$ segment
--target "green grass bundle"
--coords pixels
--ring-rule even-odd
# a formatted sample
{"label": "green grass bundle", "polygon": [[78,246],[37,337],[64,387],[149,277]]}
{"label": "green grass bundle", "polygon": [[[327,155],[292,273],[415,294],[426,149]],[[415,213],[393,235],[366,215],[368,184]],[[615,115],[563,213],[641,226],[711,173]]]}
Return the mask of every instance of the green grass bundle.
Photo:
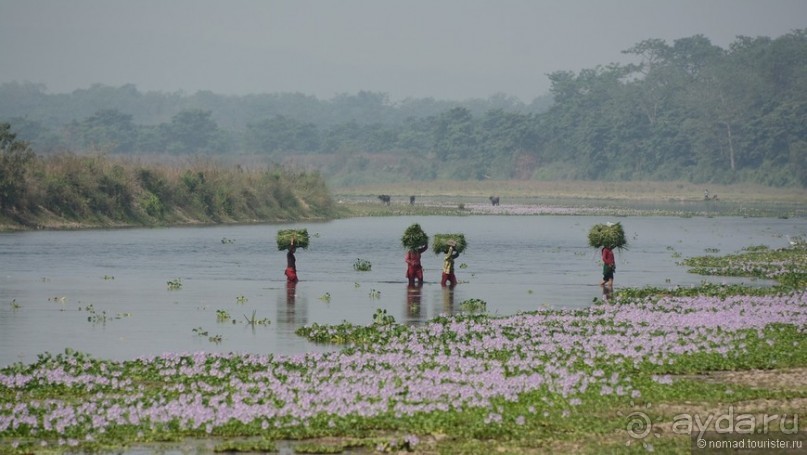
{"label": "green grass bundle", "polygon": [[607,247],[611,249],[625,249],[627,246],[627,242],[623,228],[621,223],[608,223],[606,224],[595,224],[590,230],[588,236],[589,245],[596,248]]}
{"label": "green grass bundle", "polygon": [[419,224],[416,223],[409,226],[405,231],[401,239],[401,242],[404,247],[411,250],[416,249],[428,244],[429,239],[428,235],[424,232]]}
{"label": "green grass bundle", "polygon": [[309,237],[307,229],[287,229],[278,231],[277,236],[277,242],[278,250],[286,250],[290,248],[292,237],[294,237],[294,247],[306,249],[309,245]]}
{"label": "green grass bundle", "polygon": [[467,245],[464,234],[458,233],[452,234],[435,234],[434,239],[433,248],[434,254],[447,253],[449,246],[449,241],[453,241],[455,244],[455,250],[461,253],[466,249]]}

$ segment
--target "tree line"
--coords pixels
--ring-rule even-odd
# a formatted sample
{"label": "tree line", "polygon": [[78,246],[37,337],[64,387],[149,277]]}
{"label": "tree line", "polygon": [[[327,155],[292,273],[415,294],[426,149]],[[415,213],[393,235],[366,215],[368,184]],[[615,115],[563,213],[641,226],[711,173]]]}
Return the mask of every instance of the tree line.
{"label": "tree line", "polygon": [[[689,180],[695,182],[756,182],[774,186],[807,185],[807,30],[797,30],[777,38],[740,36],[724,50],[700,34],[670,42],[649,38],[624,51],[633,63],[604,65],[576,72],[560,71],[549,74],[551,97],[535,99],[529,106],[503,94],[458,104],[430,99],[391,103],[383,93],[362,92],[325,101],[299,94],[254,95],[230,98],[203,91],[194,95],[139,93],[132,85],[116,88],[98,86],[68,95],[45,95],[40,87],[17,83],[0,85],[0,118],[12,124],[19,135],[40,150],[90,150],[121,154],[198,154],[259,157],[275,162],[319,171],[332,182],[346,184],[376,180],[489,179]],[[65,112],[85,112],[83,117],[67,119]]]}

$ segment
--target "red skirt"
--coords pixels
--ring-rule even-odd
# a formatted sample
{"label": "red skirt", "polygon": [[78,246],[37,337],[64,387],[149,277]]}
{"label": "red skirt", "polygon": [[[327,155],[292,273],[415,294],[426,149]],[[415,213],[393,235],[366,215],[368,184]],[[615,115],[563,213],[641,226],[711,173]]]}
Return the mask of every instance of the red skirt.
{"label": "red skirt", "polygon": [[295,282],[299,281],[297,276],[296,271],[294,268],[289,267],[285,269],[285,274],[287,278],[287,281],[291,282]]}
{"label": "red skirt", "polygon": [[409,265],[407,269],[406,276],[409,280],[416,280],[423,281],[423,270],[422,266],[417,266]]}

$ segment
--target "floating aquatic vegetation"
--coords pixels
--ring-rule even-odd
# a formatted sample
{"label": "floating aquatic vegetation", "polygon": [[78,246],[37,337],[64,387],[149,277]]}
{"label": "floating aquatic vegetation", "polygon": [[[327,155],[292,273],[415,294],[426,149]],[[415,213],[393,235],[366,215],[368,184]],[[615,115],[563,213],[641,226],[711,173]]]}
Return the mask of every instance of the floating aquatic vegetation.
{"label": "floating aquatic vegetation", "polygon": [[[87,321],[96,324],[104,324],[107,320],[106,310],[99,311],[96,310],[92,304],[85,306],[84,311],[90,314],[87,318]],[[78,309],[81,310],[81,307]]]}
{"label": "floating aquatic vegetation", "polygon": [[468,299],[460,303],[459,307],[462,312],[469,313],[483,313],[487,311],[487,302],[481,299],[471,298],[473,299]]}
{"label": "floating aquatic vegetation", "polygon": [[682,263],[690,268],[689,272],[707,275],[732,276],[742,276],[776,280],[781,284],[796,288],[807,285],[807,244],[796,243],[788,247],[774,250],[766,247],[750,247],[737,254],[722,256],[703,256],[686,258]]}
{"label": "floating aquatic vegetation", "polygon": [[224,322],[228,321],[232,319],[229,312],[225,310],[219,309],[220,310],[216,310],[216,317],[218,322]]}
{"label": "floating aquatic vegetation", "polygon": [[244,315],[244,317],[249,325],[253,326],[260,325],[265,326],[271,324],[271,321],[267,318],[257,319],[256,314],[256,310],[253,310],[251,317]]}
{"label": "floating aquatic vegetation", "polygon": [[355,271],[367,272],[372,270],[372,265],[370,261],[364,259],[358,258],[353,262],[353,267]]}
{"label": "floating aquatic vegetation", "polygon": [[388,314],[386,309],[377,309],[373,316],[373,325],[390,325],[395,323],[395,319],[392,315]]}
{"label": "floating aquatic vegetation", "polygon": [[210,335],[208,331],[204,330],[201,326],[192,330],[195,334],[201,337],[207,337],[209,341],[216,344],[220,344],[223,340],[223,338],[220,334],[214,335]]}
{"label": "floating aquatic vegetation", "polygon": [[180,278],[175,278],[175,279],[167,281],[167,287],[169,291],[180,290],[182,287],[182,283]]}
{"label": "floating aquatic vegetation", "polygon": [[215,445],[213,451],[216,453],[228,452],[227,453],[241,452],[252,453],[258,453],[277,452],[277,446],[275,442],[271,440],[250,440],[246,441],[225,441]]}

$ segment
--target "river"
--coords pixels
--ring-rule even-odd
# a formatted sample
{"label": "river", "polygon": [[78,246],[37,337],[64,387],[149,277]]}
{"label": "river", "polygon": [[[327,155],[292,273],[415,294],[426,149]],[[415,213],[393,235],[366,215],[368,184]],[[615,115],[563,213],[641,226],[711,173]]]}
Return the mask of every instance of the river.
{"label": "river", "polygon": [[[301,325],[313,323],[369,323],[377,309],[384,309],[399,322],[418,323],[444,313],[455,313],[467,298],[486,301],[488,313],[504,315],[543,308],[585,307],[602,296],[598,252],[587,246],[587,231],[594,223],[621,221],[630,242],[629,250],[617,253],[616,287],[697,285],[703,281],[768,284],[748,279],[709,277],[690,274],[678,262],[689,256],[735,253],[750,245],[787,246],[789,238],[807,233],[805,218],[677,217],[560,216],[445,216],[352,218],[319,223],[69,231],[42,231],[0,234],[0,365],[33,361],[42,352],[60,353],[69,348],[104,358],[125,359],[168,352],[252,352],[286,354],[332,348],[313,345],[293,333]],[[416,221],[429,234],[463,232],[470,246],[456,261],[459,283],[452,291],[439,285],[442,255],[423,253],[426,284],[410,290],[404,277],[405,267],[400,239],[404,229]],[[297,252],[299,283],[290,289],[284,280],[285,254],[275,248],[276,231],[288,228],[307,228],[311,237],[311,248]],[[353,269],[356,258],[371,262],[372,269],[363,273]],[[181,282],[181,289],[169,290],[168,281]],[[249,324],[246,319],[270,322],[266,324]]]}

